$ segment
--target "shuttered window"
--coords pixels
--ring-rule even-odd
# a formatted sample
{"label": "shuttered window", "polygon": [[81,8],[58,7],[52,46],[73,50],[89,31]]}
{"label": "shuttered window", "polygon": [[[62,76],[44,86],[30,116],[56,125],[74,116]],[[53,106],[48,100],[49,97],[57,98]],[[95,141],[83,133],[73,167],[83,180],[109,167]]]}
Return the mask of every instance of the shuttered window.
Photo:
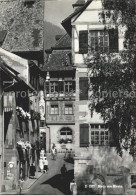
{"label": "shuttered window", "polygon": [[86,77],[80,77],[79,80],[79,89],[80,87],[79,91],[80,95],[79,93],[80,99],[81,100],[88,100],[88,78]]}
{"label": "shuttered window", "polygon": [[84,31],[79,31],[79,54],[84,54],[88,53],[88,31],[86,30],[82,30]]}
{"label": "shuttered window", "polygon": [[118,52],[118,29],[110,29],[109,32],[109,52]]}
{"label": "shuttered window", "polygon": [[80,124],[80,147],[89,147],[89,125],[87,124]]}

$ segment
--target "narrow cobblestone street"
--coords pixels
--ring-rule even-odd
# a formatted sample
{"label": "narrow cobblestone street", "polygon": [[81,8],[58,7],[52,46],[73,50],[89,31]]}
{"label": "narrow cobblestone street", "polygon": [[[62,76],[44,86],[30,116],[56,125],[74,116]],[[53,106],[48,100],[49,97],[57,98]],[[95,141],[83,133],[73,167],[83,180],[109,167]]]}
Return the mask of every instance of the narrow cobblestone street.
{"label": "narrow cobblestone street", "polygon": [[[63,160],[64,154],[58,154],[56,161],[52,159],[50,154],[47,155],[47,156],[49,163],[49,170],[48,174],[43,174],[30,188],[26,190],[23,190],[22,194],[34,194],[41,195],[39,194],[50,195],[66,195],[70,194],[69,187],[70,181],[71,181],[73,177],[73,173],[74,169],[73,164],[66,162]],[[62,178],[61,175],[60,170],[62,166],[65,163],[67,170],[66,178]],[[25,189],[25,185],[24,188]]]}

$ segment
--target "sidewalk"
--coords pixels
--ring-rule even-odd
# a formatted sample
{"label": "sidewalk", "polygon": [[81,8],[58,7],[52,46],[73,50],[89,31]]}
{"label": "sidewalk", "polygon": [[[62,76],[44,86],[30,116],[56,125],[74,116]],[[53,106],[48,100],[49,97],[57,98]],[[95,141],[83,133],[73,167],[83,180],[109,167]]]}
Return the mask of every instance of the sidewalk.
{"label": "sidewalk", "polygon": [[[43,173],[39,172],[35,172],[35,178],[34,179],[28,178],[26,179],[23,185],[23,188],[22,193],[26,191],[43,175]],[[14,190],[12,190],[5,192],[0,193],[0,195],[8,194],[7,195],[13,194],[17,194],[21,191],[18,189]]]}

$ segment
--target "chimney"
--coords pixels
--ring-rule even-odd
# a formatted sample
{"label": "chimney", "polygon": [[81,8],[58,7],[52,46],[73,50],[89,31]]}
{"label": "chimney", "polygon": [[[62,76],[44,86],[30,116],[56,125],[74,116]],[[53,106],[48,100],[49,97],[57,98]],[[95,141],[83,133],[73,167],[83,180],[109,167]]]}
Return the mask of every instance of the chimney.
{"label": "chimney", "polygon": [[85,0],[77,0],[77,2],[76,3],[72,5],[74,10],[78,9],[76,8],[82,8],[80,7],[84,6],[85,2]]}

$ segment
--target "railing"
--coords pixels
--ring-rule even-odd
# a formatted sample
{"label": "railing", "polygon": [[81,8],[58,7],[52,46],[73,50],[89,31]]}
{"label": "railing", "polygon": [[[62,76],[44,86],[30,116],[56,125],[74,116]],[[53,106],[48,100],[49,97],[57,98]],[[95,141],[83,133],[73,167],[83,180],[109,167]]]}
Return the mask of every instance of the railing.
{"label": "railing", "polygon": [[57,123],[61,122],[74,122],[75,120],[75,116],[73,115],[48,115],[46,119],[48,123],[49,121],[50,123],[59,122]]}
{"label": "railing", "polygon": [[46,94],[46,98],[65,98],[70,97],[68,98],[73,97],[75,97],[75,90],[74,90],[70,92],[55,92],[48,94]]}

